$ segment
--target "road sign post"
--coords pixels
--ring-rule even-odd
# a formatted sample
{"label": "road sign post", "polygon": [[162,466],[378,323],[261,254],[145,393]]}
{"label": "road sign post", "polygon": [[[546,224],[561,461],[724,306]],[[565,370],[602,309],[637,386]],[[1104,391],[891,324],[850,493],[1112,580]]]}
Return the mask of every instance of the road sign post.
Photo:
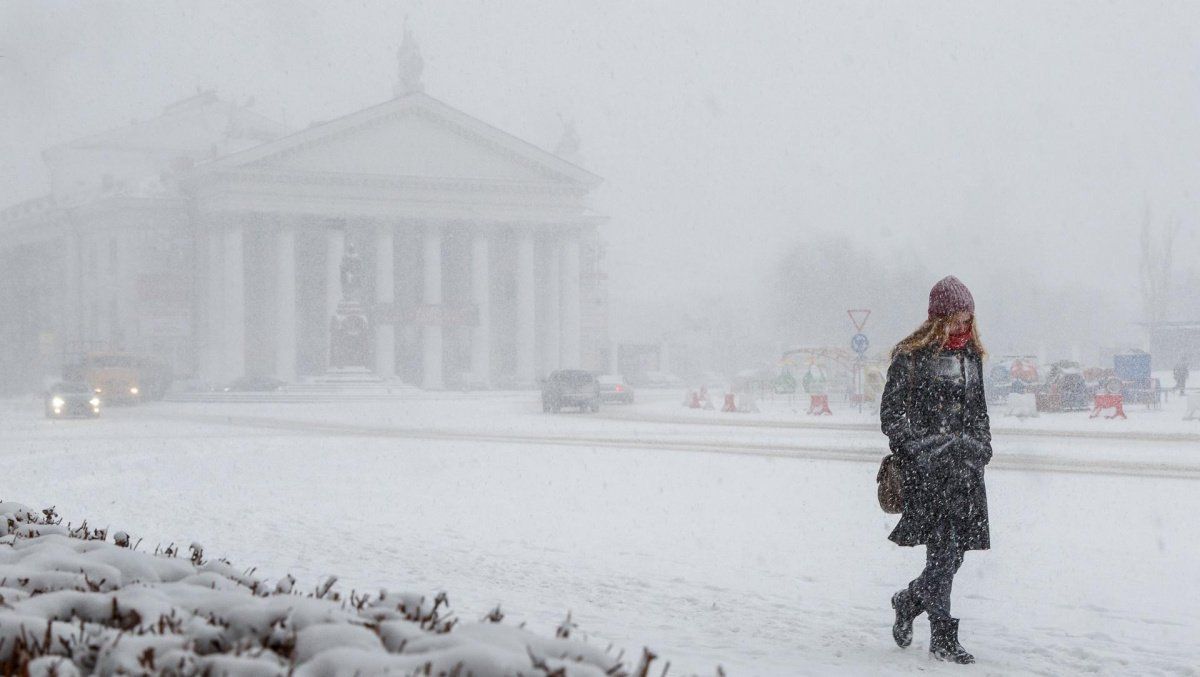
{"label": "road sign post", "polygon": [[871,309],[850,309],[847,313],[855,327],[857,333],[852,336],[851,347],[856,356],[853,382],[854,396],[858,401],[858,412],[862,413],[864,398],[865,400],[864,356],[869,348],[870,343],[868,338],[863,332],[865,325],[871,314]]}
{"label": "road sign post", "polygon": [[872,311],[868,309],[852,309],[847,311],[848,314],[857,331],[861,333]]}
{"label": "road sign post", "polygon": [[857,355],[861,356],[866,353],[869,347],[869,341],[867,336],[862,333],[857,333],[852,337],[851,344],[851,348]]}

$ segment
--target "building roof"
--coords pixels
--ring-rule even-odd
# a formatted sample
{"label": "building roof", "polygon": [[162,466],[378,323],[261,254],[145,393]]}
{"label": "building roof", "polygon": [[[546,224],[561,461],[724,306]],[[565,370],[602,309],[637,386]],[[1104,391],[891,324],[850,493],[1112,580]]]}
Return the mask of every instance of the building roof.
{"label": "building roof", "polygon": [[[210,90],[168,105],[157,117],[80,138],[45,150],[43,154],[53,173],[66,171],[73,188],[79,174],[96,175],[95,185],[86,184],[74,191],[32,199],[0,210],[0,221],[10,222],[115,195],[146,197],[170,194],[167,185],[174,177],[235,176],[282,172],[312,176],[410,177],[414,179],[465,180],[490,185],[521,185],[559,187],[581,194],[601,182],[601,178],[577,165],[418,91],[290,134],[282,124],[250,111],[248,106],[221,100]],[[110,189],[100,180],[109,178],[107,154],[144,155],[137,163],[113,160]]]}
{"label": "building roof", "polygon": [[487,147],[542,174],[547,178],[592,187],[603,181],[600,177],[554,154],[520,139],[421,92],[413,92],[331,121],[322,123],[264,144],[222,157],[196,167],[202,173],[230,169],[249,168],[266,163],[271,159],[288,156],[382,122],[412,113],[422,114],[466,137],[477,145]]}
{"label": "building roof", "polygon": [[284,125],[252,111],[248,107],[219,99],[214,91],[209,90],[168,105],[160,115],[143,121],[136,121],[129,125],[86,136],[47,149],[46,156],[52,156],[61,149],[100,149],[159,152],[172,150],[187,151],[208,151],[216,143],[222,156],[284,136],[288,130]]}

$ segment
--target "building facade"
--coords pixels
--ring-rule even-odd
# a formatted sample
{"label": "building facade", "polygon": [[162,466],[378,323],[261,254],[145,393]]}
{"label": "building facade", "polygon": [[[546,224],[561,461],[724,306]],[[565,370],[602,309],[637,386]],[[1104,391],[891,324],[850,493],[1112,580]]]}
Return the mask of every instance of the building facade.
{"label": "building facade", "polygon": [[0,338],[8,348],[0,362],[7,383],[29,388],[90,350],[113,350],[158,356],[170,362],[178,375],[217,384],[245,375],[270,375],[289,382],[336,373],[363,373],[436,389],[447,387],[526,386],[555,368],[603,369],[608,341],[598,216],[586,203],[599,178],[560,157],[526,143],[419,91],[402,91],[389,102],[296,132],[207,92],[169,107],[157,118],[46,150],[52,194],[0,211],[0,311],[6,319]]}

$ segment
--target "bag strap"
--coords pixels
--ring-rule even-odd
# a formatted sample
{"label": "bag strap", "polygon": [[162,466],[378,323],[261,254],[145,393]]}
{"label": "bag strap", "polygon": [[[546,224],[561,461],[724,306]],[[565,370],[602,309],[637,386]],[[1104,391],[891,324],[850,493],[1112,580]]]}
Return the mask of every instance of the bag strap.
{"label": "bag strap", "polygon": [[914,353],[910,353],[910,361],[908,371],[908,385],[906,395],[907,410],[905,414],[910,423],[912,419],[910,415],[913,409],[913,395],[915,380],[916,355],[914,350]]}

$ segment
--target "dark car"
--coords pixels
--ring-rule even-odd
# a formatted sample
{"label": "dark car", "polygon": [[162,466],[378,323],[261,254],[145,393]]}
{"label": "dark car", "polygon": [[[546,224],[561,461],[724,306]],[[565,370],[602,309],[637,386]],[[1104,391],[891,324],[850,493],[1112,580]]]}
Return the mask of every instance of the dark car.
{"label": "dark car", "polygon": [[88,384],[80,382],[63,382],[57,384],[47,391],[45,399],[45,415],[50,418],[89,417],[94,418],[99,416],[101,401],[99,397]]}
{"label": "dark car", "polygon": [[587,410],[598,412],[601,404],[600,386],[595,376],[590,372],[579,370],[560,370],[552,372],[542,385],[542,404],[544,412],[558,413],[563,407],[579,407],[581,411]]}
{"label": "dark car", "polygon": [[1097,386],[1086,381],[1078,364],[1070,361],[1061,361],[1051,364],[1045,382],[1034,391],[1038,410],[1048,412],[1081,411],[1090,409],[1093,405],[1093,399],[1097,390]]}
{"label": "dark car", "polygon": [[638,374],[631,375],[631,382],[641,388],[651,389],[666,388],[682,388],[686,385],[685,381],[674,375],[666,372],[656,371],[649,371]]}
{"label": "dark car", "polygon": [[287,383],[283,381],[269,376],[245,376],[237,379],[223,388],[224,392],[273,392],[281,389]]}
{"label": "dark car", "polygon": [[611,402],[629,404],[634,403],[634,389],[619,375],[602,375],[597,378],[600,389],[601,400],[604,402]]}

